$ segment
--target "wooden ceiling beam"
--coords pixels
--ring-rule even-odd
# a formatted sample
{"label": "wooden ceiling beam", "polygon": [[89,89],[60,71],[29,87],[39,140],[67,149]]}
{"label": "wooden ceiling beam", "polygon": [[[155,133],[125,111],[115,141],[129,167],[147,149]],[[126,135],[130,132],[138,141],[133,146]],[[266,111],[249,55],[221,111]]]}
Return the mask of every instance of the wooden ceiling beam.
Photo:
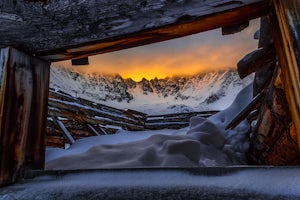
{"label": "wooden ceiling beam", "polygon": [[200,0],[183,1],[183,0],[164,1],[158,0],[147,0],[143,1],[135,0],[130,1],[108,0],[99,1],[93,0],[76,0],[70,1],[60,0],[40,2],[35,2],[23,0],[1,0],[0,5],[0,48],[8,46],[12,46],[52,62],[61,60],[76,59],[89,56],[148,44],[185,36],[221,27],[229,27],[263,15],[269,12],[270,2],[265,0],[212,0],[208,1]]}

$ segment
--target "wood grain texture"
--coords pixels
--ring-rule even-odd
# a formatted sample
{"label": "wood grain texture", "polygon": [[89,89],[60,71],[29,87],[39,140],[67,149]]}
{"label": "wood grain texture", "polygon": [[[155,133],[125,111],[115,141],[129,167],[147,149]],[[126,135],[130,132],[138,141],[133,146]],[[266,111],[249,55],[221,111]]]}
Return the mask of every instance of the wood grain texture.
{"label": "wood grain texture", "polygon": [[57,124],[60,128],[63,133],[63,136],[67,139],[68,143],[72,145],[73,143],[74,145],[75,141],[71,134],[70,133],[61,121],[57,120],[53,117],[53,120],[56,120],[53,122],[57,123]]}
{"label": "wood grain texture", "polygon": [[260,93],[252,99],[252,101],[241,110],[227,126],[226,126],[225,130],[232,129],[233,129],[248,117],[252,111],[254,111],[260,107],[261,105],[262,99],[263,99],[265,95],[265,91],[263,91]]}
{"label": "wood grain texture", "polygon": [[299,148],[300,148],[300,77],[299,69],[300,65],[300,40],[299,42],[300,34],[300,0],[291,0],[287,1],[281,0],[273,0],[274,11],[272,19],[273,19],[272,27],[274,40],[279,62],[282,70],[282,80],[284,85],[288,103],[289,103],[290,112],[295,126],[295,130],[297,135]]}
{"label": "wood grain texture", "polygon": [[[58,137],[70,138],[72,137],[76,140],[85,137],[97,135],[102,135],[115,134],[119,129],[134,131],[141,131],[147,129],[155,130],[169,128],[177,129],[189,126],[190,117],[198,116],[207,118],[219,111],[209,111],[185,113],[180,113],[161,115],[156,115],[150,116],[144,113],[128,109],[124,110],[118,109],[89,101],[84,99],[72,97],[67,94],[63,94],[59,92],[51,91],[49,92],[48,112],[47,139],[47,144],[58,147],[63,147],[64,143],[58,141]],[[65,139],[65,141],[70,144],[75,142],[69,139]],[[60,121],[60,126],[56,123]],[[62,119],[59,121],[56,119]]]}
{"label": "wood grain texture", "polygon": [[[255,96],[265,88],[269,85],[274,73],[274,69],[276,68],[276,59],[274,59],[273,62],[268,63],[270,64],[263,65],[258,69],[256,71],[253,84],[253,96]],[[260,27],[259,42],[258,47],[267,49],[271,46],[275,47],[274,46],[273,38],[271,32],[269,16],[263,16],[261,19]]]}
{"label": "wood grain texture", "polygon": [[44,3],[38,2],[29,2],[25,0],[0,0],[0,47],[13,46],[17,47],[29,53],[44,57],[50,61],[54,61],[81,58],[89,56],[147,44],[176,38],[221,27],[227,27],[245,22],[247,20],[259,17],[269,12],[270,4],[268,0],[245,0],[241,1],[231,0],[212,0],[208,1],[204,0],[174,0],[170,1],[152,0],[139,1],[139,0],[124,1],[114,0],[74,0],[70,1],[60,0],[51,0]]}
{"label": "wood grain texture", "polygon": [[293,124],[289,109],[289,105],[287,101],[286,95],[281,78],[281,70],[277,70],[278,66],[274,73],[271,83],[268,88],[267,94],[260,110],[259,116],[257,121],[257,125],[252,135],[250,149],[248,154],[251,164],[270,165],[300,165],[300,151],[297,144],[297,139],[292,137],[293,129],[292,131]]}
{"label": "wood grain texture", "polygon": [[41,60],[27,55],[15,49],[9,48],[1,49],[0,67],[1,69],[0,78],[1,84],[0,115],[1,115],[0,126],[0,185],[12,183],[15,179],[19,171],[25,168],[36,169],[43,169],[44,165],[44,155],[45,151],[44,136],[46,125],[49,79],[49,75],[50,63]]}
{"label": "wood grain texture", "polygon": [[238,62],[237,66],[237,70],[240,77],[242,79],[246,77],[252,73],[258,71],[264,67],[265,66],[271,65],[276,62],[276,54],[275,49],[273,45],[269,45],[271,46],[259,48],[252,52],[248,54]]}

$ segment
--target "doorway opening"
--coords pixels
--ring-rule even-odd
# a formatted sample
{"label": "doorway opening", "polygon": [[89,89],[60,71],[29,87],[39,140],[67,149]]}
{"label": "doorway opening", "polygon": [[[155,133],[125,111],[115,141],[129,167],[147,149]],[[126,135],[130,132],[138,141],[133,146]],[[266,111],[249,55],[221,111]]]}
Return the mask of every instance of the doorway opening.
{"label": "doorway opening", "polygon": [[[253,20],[250,26],[241,32],[234,35],[221,36],[219,29],[178,39],[92,57],[88,66],[71,66],[69,62],[54,63],[51,69],[49,108],[47,136],[47,145],[61,148],[48,147],[46,153],[46,169],[68,169],[111,168],[157,166],[173,167],[188,166],[212,166],[242,164],[246,164],[245,152],[249,146],[248,134],[251,128],[250,124],[244,123],[236,130],[225,131],[225,125],[234,117],[234,113],[230,113],[228,118],[224,113],[237,112],[247,103],[247,99],[240,99],[235,101],[235,108],[230,107],[239,92],[245,90],[241,98],[245,97],[247,92],[252,94],[248,86],[253,80],[253,75],[241,80],[236,71],[236,63],[247,53],[257,48],[257,41],[252,37],[259,28],[259,20]],[[76,158],[79,163],[86,158],[84,164],[75,163]],[[96,163],[95,157],[100,158]],[[65,162],[74,164],[60,164]]]}

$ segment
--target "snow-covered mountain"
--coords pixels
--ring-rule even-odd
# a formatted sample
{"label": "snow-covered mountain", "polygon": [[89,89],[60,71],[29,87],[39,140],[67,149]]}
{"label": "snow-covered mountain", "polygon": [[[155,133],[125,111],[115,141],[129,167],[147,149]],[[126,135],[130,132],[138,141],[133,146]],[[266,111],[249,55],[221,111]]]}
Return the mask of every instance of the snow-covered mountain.
{"label": "snow-covered mountain", "polygon": [[58,91],[59,90],[73,96],[88,99],[96,102],[123,109],[127,108],[136,110],[150,114],[160,114],[208,110],[220,110],[224,109],[231,104],[238,92],[252,81],[252,77],[241,80],[236,72],[232,70],[204,73],[206,74],[198,74],[191,76],[178,76],[169,78],[148,80],[144,79],[139,82],[129,79],[124,79],[119,75],[107,75],[92,73],[81,73],[67,69],[51,66],[50,87]]}

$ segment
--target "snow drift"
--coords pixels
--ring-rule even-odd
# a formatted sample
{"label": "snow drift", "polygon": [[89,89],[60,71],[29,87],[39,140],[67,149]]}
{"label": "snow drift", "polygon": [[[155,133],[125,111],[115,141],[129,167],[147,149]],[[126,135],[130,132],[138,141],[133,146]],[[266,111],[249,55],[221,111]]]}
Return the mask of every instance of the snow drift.
{"label": "snow drift", "polygon": [[[230,107],[207,119],[198,117],[191,118],[189,129],[183,129],[176,132],[165,134],[156,134],[149,136],[145,136],[145,139],[135,141],[131,141],[127,138],[127,142],[115,143],[116,144],[102,142],[101,144],[97,143],[97,139],[94,139],[94,143],[90,141],[86,142],[87,146],[84,145],[84,140],[89,140],[89,138],[80,140],[76,143],[81,143],[81,145],[75,145],[68,150],[62,150],[58,156],[56,149],[48,149],[46,153],[46,157],[51,156],[51,158],[47,158],[46,167],[47,170],[65,169],[85,169],[108,168],[148,167],[158,167],[162,166],[169,167],[211,166],[224,166],[240,164],[246,164],[245,154],[249,146],[249,142],[247,134],[250,130],[250,125],[245,121],[233,130],[225,131],[225,127],[233,118],[252,98],[252,85],[250,84],[238,94],[235,100]],[[127,134],[119,133],[120,138]],[[102,136],[98,136],[100,141]]]}

